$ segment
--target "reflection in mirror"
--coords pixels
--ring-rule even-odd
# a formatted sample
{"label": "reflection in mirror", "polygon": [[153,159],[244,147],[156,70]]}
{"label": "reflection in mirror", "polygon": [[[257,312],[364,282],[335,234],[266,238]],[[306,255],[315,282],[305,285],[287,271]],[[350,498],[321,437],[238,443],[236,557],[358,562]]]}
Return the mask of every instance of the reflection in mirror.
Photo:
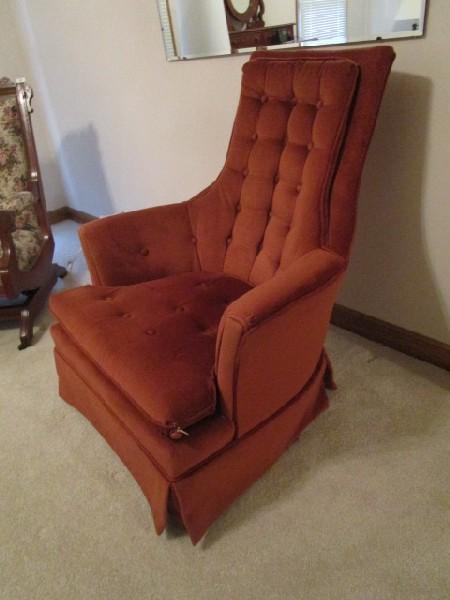
{"label": "reflection in mirror", "polygon": [[255,47],[264,47],[295,42],[296,36],[296,5],[295,0],[282,1],[277,3],[264,0],[252,0],[245,2],[236,2],[236,0],[225,0],[227,27],[232,52]]}
{"label": "reflection in mirror", "polygon": [[422,36],[424,31],[426,0],[157,0],[159,9],[164,43],[168,60],[175,60],[227,55],[252,51],[256,48],[335,45],[347,43]]}
{"label": "reflection in mirror", "polygon": [[232,4],[236,10],[237,11],[242,14],[243,13],[248,9],[250,4],[250,0],[230,0],[230,4]]}
{"label": "reflection in mirror", "polygon": [[[228,33],[232,52],[255,47],[264,47],[276,45],[281,45],[294,42],[296,38],[296,0],[289,0],[278,2],[272,2],[265,0],[251,0],[247,3],[247,10],[243,13],[236,13],[236,0],[225,0]],[[238,3],[242,7],[244,2]]]}

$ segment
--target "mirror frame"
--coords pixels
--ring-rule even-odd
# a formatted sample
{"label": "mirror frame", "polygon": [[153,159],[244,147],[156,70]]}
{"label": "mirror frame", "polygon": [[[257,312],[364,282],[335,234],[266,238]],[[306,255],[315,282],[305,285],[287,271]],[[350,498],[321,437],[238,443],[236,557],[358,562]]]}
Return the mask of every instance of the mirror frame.
{"label": "mirror frame", "polygon": [[233,0],[225,0],[228,9],[234,18],[242,22],[246,22],[256,15],[259,5],[261,4],[264,6],[263,0],[248,0],[249,4],[248,8],[244,12],[240,12],[235,8],[233,4]]}
{"label": "mirror frame", "polygon": [[[407,32],[399,32],[399,35],[393,35],[390,37],[379,37],[372,39],[358,39],[336,44],[329,44],[307,45],[297,41],[283,45],[283,49],[305,48],[310,49],[321,49],[333,47],[343,48],[365,44],[380,44],[406,40],[422,39],[426,36],[428,16],[430,8],[431,0],[424,0],[423,13],[422,15],[423,23],[421,34],[411,35]],[[167,47],[163,38],[163,45],[167,62],[182,62],[188,60],[199,60],[215,58],[223,58],[249,55],[256,51],[254,47],[234,53],[202,55],[188,58],[176,55],[170,57],[167,52]],[[251,15],[251,9],[255,6],[261,5],[264,11],[264,0],[249,0],[250,4],[248,9],[243,13],[239,13],[232,5],[232,0],[225,0],[225,5],[226,9],[230,9],[239,21],[245,14],[248,18],[247,12]],[[170,35],[175,45],[175,39],[172,24],[170,22]],[[269,46],[267,49],[280,50],[279,46]],[[164,29],[161,21],[161,29],[164,34]],[[160,10],[158,10],[159,16],[161,20]],[[155,1],[159,5],[158,0]]]}

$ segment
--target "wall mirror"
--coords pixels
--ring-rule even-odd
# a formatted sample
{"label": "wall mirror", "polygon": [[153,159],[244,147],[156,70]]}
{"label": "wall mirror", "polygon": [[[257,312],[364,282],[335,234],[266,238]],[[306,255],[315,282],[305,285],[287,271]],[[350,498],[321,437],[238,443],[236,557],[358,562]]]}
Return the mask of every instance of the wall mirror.
{"label": "wall mirror", "polygon": [[167,59],[173,61],[251,52],[257,48],[280,48],[300,46],[321,46],[423,36],[427,0],[157,0]]}

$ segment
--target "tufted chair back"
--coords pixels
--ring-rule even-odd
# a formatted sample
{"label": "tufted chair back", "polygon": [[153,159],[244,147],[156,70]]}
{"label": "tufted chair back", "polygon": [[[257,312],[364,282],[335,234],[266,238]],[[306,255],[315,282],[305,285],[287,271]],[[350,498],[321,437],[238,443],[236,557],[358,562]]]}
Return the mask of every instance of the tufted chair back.
{"label": "tufted chair back", "polygon": [[27,162],[27,158],[23,135],[16,98],[16,89],[14,83],[6,78],[0,79],[0,87],[5,88],[5,93],[0,94],[0,203],[4,200],[8,199],[16,193],[21,192],[27,189],[27,175],[28,169]]}
{"label": "tufted chair back", "polygon": [[279,270],[284,270],[297,258],[316,248],[327,247],[344,256],[348,255],[354,227],[356,201],[363,163],[374,125],[387,73],[385,65],[393,61],[391,48],[378,48],[333,52],[258,52],[243,67],[241,96],[224,168],[212,186],[189,202],[189,209],[196,245],[199,268],[208,271],[223,271],[257,285],[269,279]]}

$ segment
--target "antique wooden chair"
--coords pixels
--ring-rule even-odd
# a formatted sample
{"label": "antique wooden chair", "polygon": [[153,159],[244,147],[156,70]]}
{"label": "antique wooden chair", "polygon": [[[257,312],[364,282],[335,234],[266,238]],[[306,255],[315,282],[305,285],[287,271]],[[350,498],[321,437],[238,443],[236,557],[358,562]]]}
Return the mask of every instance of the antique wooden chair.
{"label": "antique wooden chair", "polygon": [[0,82],[0,320],[20,320],[20,349],[27,347],[32,341],[34,319],[43,306],[58,277],[63,277],[66,273],[65,269],[53,263],[54,241],[47,217],[44,193],[31,123],[31,108],[32,90],[22,78],[15,83],[4,77]]}
{"label": "antique wooden chair", "polygon": [[178,514],[194,542],[198,541],[212,522],[277,459],[314,417],[327,407],[326,387],[334,386],[324,344],[331,311],[348,262],[362,168],[394,54],[389,46],[342,51],[257,52],[243,68],[242,92],[224,168],[211,186],[187,202],[124,213],[94,221],[81,229],[81,240],[94,284],[53,295],[50,306],[59,323],[52,327],[61,395],[92,422],[132,472],[150,502],[157,532],[165,529],[168,511]]}

